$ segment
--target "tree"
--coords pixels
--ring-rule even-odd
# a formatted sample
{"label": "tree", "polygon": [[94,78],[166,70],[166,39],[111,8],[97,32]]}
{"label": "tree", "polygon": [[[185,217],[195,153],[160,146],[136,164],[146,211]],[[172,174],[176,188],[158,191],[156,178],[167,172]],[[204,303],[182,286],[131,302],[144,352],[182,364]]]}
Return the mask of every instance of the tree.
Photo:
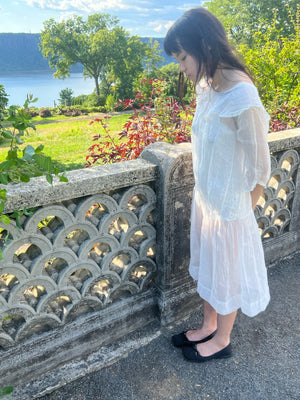
{"label": "tree", "polygon": [[64,78],[69,75],[71,66],[79,63],[84,66],[84,76],[93,78],[95,82],[96,94],[100,95],[99,79],[108,85],[108,93],[114,86],[118,89],[121,95],[126,94],[130,96],[131,92],[125,93],[132,89],[132,82],[135,76],[143,69],[144,58],[152,55],[148,45],[143,43],[137,36],[131,36],[121,27],[117,25],[118,21],[116,18],[104,13],[98,13],[89,16],[85,22],[79,15],[59,23],[51,19],[44,22],[44,29],[41,33],[41,41],[40,48],[44,57],[48,58],[50,67],[56,70],[54,76],[60,78]]}
{"label": "tree", "polygon": [[134,79],[143,69],[143,60],[146,54],[146,45],[136,36],[131,36],[121,27],[117,27],[114,32],[114,54],[107,68],[106,80],[109,87],[108,93],[114,92],[119,98],[131,97],[132,91],[132,84]]}
{"label": "tree", "polygon": [[288,37],[289,35],[294,33],[294,28],[290,22],[290,13],[295,18],[297,11],[297,5],[299,4],[299,0],[213,0],[207,1],[202,5],[220,19],[234,44],[244,44],[251,45],[252,41],[252,32],[258,31],[258,28],[263,29],[261,25],[262,20],[266,23],[265,30],[267,29],[268,25],[272,24],[274,10],[277,10],[277,21],[282,29],[282,37]]}
{"label": "tree", "polygon": [[64,88],[66,89],[62,89],[59,93],[59,101],[60,105],[70,106],[72,102],[72,100],[73,90],[69,88]]}
{"label": "tree", "polygon": [[145,71],[136,78],[133,85],[134,91],[137,92],[141,90],[143,94],[146,98],[150,97],[153,89],[151,85],[149,85],[149,81],[154,80],[164,80],[164,91],[167,96],[178,97],[178,88],[179,66],[173,62],[163,66],[159,69],[156,68],[152,70]]}
{"label": "tree", "polygon": [[94,14],[89,16],[85,22],[80,16],[75,16],[67,20],[58,23],[51,19],[44,22],[44,29],[41,33],[40,43],[40,48],[44,57],[48,59],[50,67],[56,70],[54,77],[64,78],[70,75],[70,66],[80,63],[84,66],[84,75],[94,79],[97,94],[99,95],[99,76],[104,72],[112,57],[114,44],[113,39],[113,32],[118,21],[116,18],[103,13],[104,14]]}
{"label": "tree", "polygon": [[273,22],[268,24],[265,20],[261,25],[269,29],[258,28],[253,34],[251,48],[243,44],[238,47],[239,52],[242,54],[249,69],[256,81],[260,94],[265,105],[271,113],[285,103],[290,103],[290,106],[298,106],[300,97],[300,25],[299,27],[300,7],[295,21],[291,20],[290,25],[295,33],[286,38],[283,34],[285,29],[278,23],[277,12],[273,13]]}
{"label": "tree", "polygon": [[221,20],[229,34],[229,37],[243,57],[248,68],[258,88],[264,104],[271,113],[280,107],[285,103],[289,103],[289,107],[295,107],[299,104],[300,88],[300,28],[299,24],[300,12],[300,7],[297,0],[214,0],[204,3],[205,7],[212,12]]}
{"label": "tree", "polygon": [[[8,96],[3,85],[0,84],[0,121],[2,120],[4,116],[4,112],[6,107],[8,103]],[[0,128],[1,126],[1,121],[0,123]]]}
{"label": "tree", "polygon": [[130,36],[123,28],[119,27],[114,30],[115,39],[114,58],[109,66],[107,75],[103,80],[107,85],[107,93],[111,93],[116,97],[123,99],[132,97],[134,88],[134,81],[143,74],[145,74],[156,69],[162,63],[162,58],[159,54],[160,51],[158,42],[143,43],[137,35]]}

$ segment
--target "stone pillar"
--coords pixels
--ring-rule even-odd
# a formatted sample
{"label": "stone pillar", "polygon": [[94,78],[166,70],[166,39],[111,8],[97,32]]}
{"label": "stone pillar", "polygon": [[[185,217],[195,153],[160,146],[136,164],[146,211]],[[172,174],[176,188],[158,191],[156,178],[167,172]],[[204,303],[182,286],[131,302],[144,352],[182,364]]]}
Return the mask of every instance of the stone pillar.
{"label": "stone pillar", "polygon": [[156,261],[158,269],[158,274],[156,283],[160,318],[163,325],[179,320],[187,316],[200,307],[202,301],[196,291],[196,286],[188,272],[190,253],[189,243],[190,239],[190,216],[192,195],[194,184],[194,180],[192,166],[191,145],[186,143],[178,145],[172,145],[165,143],[154,143],[143,152],[141,157],[159,166],[159,175],[156,182],[157,206],[156,224],[157,232],[157,238]]}

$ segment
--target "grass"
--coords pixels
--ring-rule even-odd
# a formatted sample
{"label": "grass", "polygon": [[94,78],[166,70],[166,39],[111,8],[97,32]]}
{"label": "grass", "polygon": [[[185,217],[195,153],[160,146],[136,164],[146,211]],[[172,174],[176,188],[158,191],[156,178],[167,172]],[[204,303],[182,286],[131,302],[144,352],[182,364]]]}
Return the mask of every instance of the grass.
{"label": "grass", "polygon": [[[67,171],[85,167],[85,159],[88,154],[88,148],[94,143],[92,140],[94,134],[100,134],[104,133],[99,123],[90,124],[88,123],[97,116],[93,115],[86,119],[79,118],[63,119],[59,122],[53,122],[53,119],[46,123],[39,124],[39,122],[35,121],[36,127],[35,131],[31,129],[24,137],[24,144],[20,147],[21,149],[29,144],[36,148],[39,144],[44,144],[44,153],[52,158],[53,161],[61,171],[65,170]],[[128,119],[128,114],[119,114],[112,117],[109,121],[110,131],[111,135],[117,138],[124,124]],[[0,144],[0,162],[4,161],[9,149],[9,143],[6,141]],[[56,120],[61,118],[57,115]]]}

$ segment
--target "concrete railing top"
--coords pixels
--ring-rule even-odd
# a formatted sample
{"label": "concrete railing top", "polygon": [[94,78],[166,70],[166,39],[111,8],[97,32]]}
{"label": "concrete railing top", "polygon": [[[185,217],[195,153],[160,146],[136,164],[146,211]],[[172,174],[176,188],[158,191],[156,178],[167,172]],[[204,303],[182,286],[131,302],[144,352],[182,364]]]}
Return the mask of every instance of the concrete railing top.
{"label": "concrete railing top", "polygon": [[8,199],[6,203],[5,212],[10,212],[17,209],[46,205],[67,200],[110,190],[114,190],[123,187],[135,185],[156,179],[156,166],[147,161],[140,158],[135,160],[100,166],[71,171],[66,173],[69,182],[59,182],[57,178],[54,179],[53,186],[49,184],[44,177],[33,178],[27,183],[10,184],[4,187],[7,189],[7,197]]}
{"label": "concrete railing top", "polygon": [[296,128],[294,129],[281,131],[277,132],[269,133],[268,136],[268,141],[271,153],[291,149],[299,148],[300,146],[300,128]]}

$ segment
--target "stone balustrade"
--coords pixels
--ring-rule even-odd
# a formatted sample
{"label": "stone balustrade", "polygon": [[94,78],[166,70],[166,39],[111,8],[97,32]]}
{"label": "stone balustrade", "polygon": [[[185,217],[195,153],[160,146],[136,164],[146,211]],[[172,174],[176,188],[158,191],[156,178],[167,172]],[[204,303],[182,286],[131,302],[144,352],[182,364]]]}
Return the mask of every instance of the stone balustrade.
{"label": "stone balustrade", "polygon": [[[174,145],[157,143],[148,147],[138,160],[69,172],[67,183],[56,182],[51,186],[42,178],[34,178],[27,184],[16,184],[7,186],[8,199],[6,212],[25,208],[30,211],[19,220],[20,227],[14,222],[8,227],[2,224],[0,241],[3,251],[3,258],[0,262],[0,347],[2,374],[0,385],[21,384],[54,369],[61,364],[82,356],[154,321],[164,324],[173,322],[194,311],[201,303],[188,272],[190,206],[194,181],[193,177],[190,144]],[[272,169],[271,177],[256,208],[255,213],[262,237],[267,265],[300,250],[300,129],[269,134]]]}

